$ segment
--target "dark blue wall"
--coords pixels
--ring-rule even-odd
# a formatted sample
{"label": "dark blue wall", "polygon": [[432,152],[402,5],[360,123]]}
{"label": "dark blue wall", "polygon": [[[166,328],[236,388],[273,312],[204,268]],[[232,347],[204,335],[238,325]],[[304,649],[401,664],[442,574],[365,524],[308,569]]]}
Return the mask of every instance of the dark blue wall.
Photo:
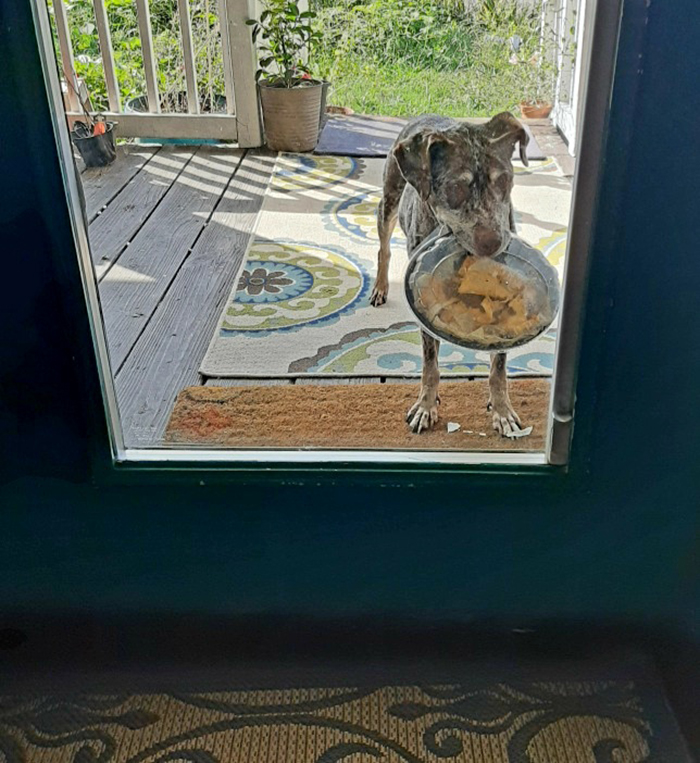
{"label": "dark blue wall", "polygon": [[585,327],[574,467],[570,476],[548,481],[466,477],[441,485],[384,488],[370,484],[307,486],[270,484],[94,486],[89,479],[88,445],[101,433],[93,364],[85,354],[87,338],[81,301],[64,299],[76,283],[66,219],[24,0],[3,0],[0,55],[10,63],[3,75],[2,114],[18,114],[0,123],[0,182],[4,190],[0,218],[3,262],[1,356],[3,468],[5,484],[0,495],[0,607],[42,611],[66,609],[108,613],[116,610],[349,614],[362,612],[527,620],[573,617],[601,620],[620,618],[695,626],[700,602],[698,507],[698,319],[700,264],[696,234],[700,140],[698,0],[627,2],[594,243],[590,301]]}

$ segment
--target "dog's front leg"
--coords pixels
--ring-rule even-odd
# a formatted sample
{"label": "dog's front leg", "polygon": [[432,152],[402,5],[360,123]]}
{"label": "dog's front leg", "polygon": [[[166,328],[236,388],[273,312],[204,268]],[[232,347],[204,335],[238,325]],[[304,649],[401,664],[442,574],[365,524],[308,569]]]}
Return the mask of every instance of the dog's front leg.
{"label": "dog's front leg", "polygon": [[508,395],[506,367],[506,352],[491,353],[491,363],[489,379],[489,385],[490,397],[486,408],[491,411],[493,428],[502,435],[506,436],[515,430],[521,428],[521,421],[518,415],[514,410]]}
{"label": "dog's front leg", "polygon": [[377,226],[379,240],[378,265],[377,275],[370,299],[371,306],[378,307],[386,303],[389,289],[389,267],[391,255],[391,238],[398,219],[398,211],[403,191],[406,186],[406,181],[402,175],[398,164],[394,156],[390,154],[386,162],[384,172],[382,197],[378,207]]}
{"label": "dog's front leg", "polygon": [[417,401],[410,409],[407,414],[406,419],[411,429],[416,433],[429,429],[438,421],[438,406],[440,401],[438,392],[439,380],[438,357],[440,342],[425,332],[421,331],[423,350],[423,362],[421,390]]}
{"label": "dog's front leg", "polygon": [[378,255],[378,270],[370,300],[371,305],[377,307],[386,303],[389,289],[389,269],[391,254],[390,244],[393,231],[395,227],[398,215],[397,202],[393,197],[384,197],[380,202],[378,210],[378,232],[380,243]]}

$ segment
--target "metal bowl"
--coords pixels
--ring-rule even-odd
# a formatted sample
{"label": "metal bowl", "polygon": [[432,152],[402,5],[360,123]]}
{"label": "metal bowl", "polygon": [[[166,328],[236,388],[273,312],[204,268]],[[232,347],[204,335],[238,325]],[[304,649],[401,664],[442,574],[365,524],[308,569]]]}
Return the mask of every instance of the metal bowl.
{"label": "metal bowl", "polygon": [[526,332],[516,336],[500,331],[498,322],[483,327],[467,335],[460,335],[447,330],[444,325],[435,325],[435,314],[421,300],[421,290],[432,279],[454,279],[467,254],[448,231],[438,230],[424,241],[409,262],[404,283],[407,300],[421,327],[436,338],[470,349],[494,351],[510,349],[527,343],[543,333],[554,321],[559,307],[560,291],[557,271],[547,260],[541,252],[514,236],[504,252],[490,260],[513,270],[527,287],[528,301],[528,316],[533,316]]}

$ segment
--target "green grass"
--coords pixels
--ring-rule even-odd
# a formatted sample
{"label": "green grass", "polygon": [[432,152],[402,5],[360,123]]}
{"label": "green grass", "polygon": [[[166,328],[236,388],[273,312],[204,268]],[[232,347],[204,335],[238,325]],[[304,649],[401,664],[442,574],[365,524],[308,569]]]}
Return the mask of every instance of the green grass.
{"label": "green grass", "polygon": [[501,111],[515,111],[522,97],[512,73],[488,73],[475,69],[447,73],[443,70],[418,68],[404,62],[389,65],[376,62],[363,63],[355,58],[345,60],[333,73],[329,103],[348,107],[359,113],[409,117],[427,113],[435,113],[453,117],[476,116],[490,116]]}
{"label": "green grass", "polygon": [[[522,100],[550,99],[554,81],[553,71],[540,58],[540,22],[538,9],[524,9],[510,0],[483,0],[466,15],[461,3],[449,4],[442,0],[371,0],[365,3],[354,0],[315,0],[319,26],[323,31],[322,45],[314,52],[313,63],[320,74],[331,82],[330,104],[352,108],[355,112],[397,116],[409,116],[432,112],[450,116],[489,116],[504,110],[515,111]],[[515,55],[511,40],[519,37],[520,45]]]}

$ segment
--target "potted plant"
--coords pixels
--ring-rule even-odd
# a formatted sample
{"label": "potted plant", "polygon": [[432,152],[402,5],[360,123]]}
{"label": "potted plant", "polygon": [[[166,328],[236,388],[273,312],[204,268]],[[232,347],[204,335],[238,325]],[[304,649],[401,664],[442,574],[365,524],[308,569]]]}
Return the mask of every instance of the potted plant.
{"label": "potted plant", "polygon": [[273,150],[298,152],[311,151],[315,147],[318,137],[321,114],[327,83],[312,78],[309,59],[313,44],[321,38],[312,23],[316,15],[313,11],[301,11],[294,0],[268,0],[259,19],[251,19],[246,22],[252,29],[253,42],[258,43],[259,67],[256,73],[262,110],[267,146]]}
{"label": "potted plant", "polygon": [[536,55],[525,63],[525,74],[523,82],[525,98],[519,103],[521,114],[524,118],[539,119],[547,118],[551,113],[553,106],[552,101],[557,79],[557,65],[548,58]]}
{"label": "potted plant", "polygon": [[524,101],[519,104],[522,117],[529,119],[543,119],[548,118],[552,110],[553,106],[552,102],[537,100],[530,103]]}
{"label": "potted plant", "polygon": [[541,30],[539,50],[524,63],[523,90],[524,97],[520,104],[521,115],[526,118],[546,118],[551,113],[560,70],[560,62],[574,53],[576,48],[575,39],[575,25],[572,25],[567,36],[562,39],[560,30],[545,20]]}
{"label": "potted plant", "polygon": [[79,92],[82,88],[76,89],[70,81],[67,85],[72,89],[76,96],[85,117],[85,121],[74,121],[71,131],[71,139],[84,162],[86,167],[104,167],[112,163],[116,158],[116,149],[114,128],[117,122],[107,122],[100,113],[92,117],[89,105],[89,94]]}

